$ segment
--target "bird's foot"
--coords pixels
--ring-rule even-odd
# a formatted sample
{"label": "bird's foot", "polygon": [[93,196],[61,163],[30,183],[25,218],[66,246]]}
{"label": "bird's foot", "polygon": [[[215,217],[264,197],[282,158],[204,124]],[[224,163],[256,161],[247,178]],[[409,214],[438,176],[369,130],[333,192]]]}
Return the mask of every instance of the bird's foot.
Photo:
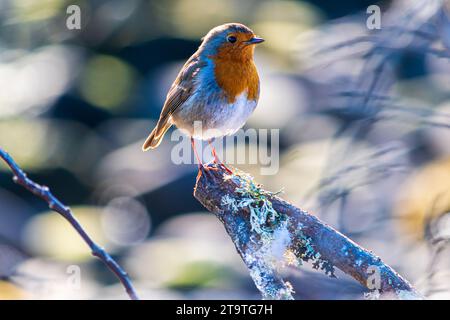
{"label": "bird's foot", "polygon": [[220,168],[224,170],[229,174],[233,174],[233,171],[230,169],[222,162],[217,158],[215,157],[212,162],[211,162],[208,164],[207,165],[209,169],[215,170],[219,170]]}
{"label": "bird's foot", "polygon": [[202,174],[207,178],[212,178],[212,171],[218,171],[219,169],[220,168],[216,165],[206,164],[201,164],[199,165],[198,166],[198,172],[196,180],[198,181],[202,175]]}
{"label": "bird's foot", "polygon": [[220,163],[219,166],[223,168],[229,175],[232,175],[233,173],[234,172],[222,163]]}
{"label": "bird's foot", "polygon": [[213,162],[218,170],[218,168],[221,168],[227,172],[228,174],[232,175],[233,173],[234,172],[230,169],[223,163],[219,161],[215,161]]}

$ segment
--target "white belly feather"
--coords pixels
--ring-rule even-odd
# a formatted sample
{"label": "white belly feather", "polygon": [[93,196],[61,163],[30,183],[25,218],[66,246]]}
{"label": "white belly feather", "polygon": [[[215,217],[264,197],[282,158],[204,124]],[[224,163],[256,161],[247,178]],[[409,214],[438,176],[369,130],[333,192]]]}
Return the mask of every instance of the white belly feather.
{"label": "white belly feather", "polygon": [[[186,119],[183,115],[183,111],[191,108],[186,108],[174,117],[173,122],[184,133],[197,139],[207,140],[213,138],[220,137],[233,134],[243,126],[256,107],[258,101],[252,101],[247,99],[247,91],[245,91],[238,96],[233,103],[220,103],[222,105],[208,106],[208,110],[213,110],[212,114],[209,114],[209,118],[206,122],[205,119],[198,119],[193,126],[193,121],[182,121]],[[195,94],[185,104],[195,103],[196,99]]]}

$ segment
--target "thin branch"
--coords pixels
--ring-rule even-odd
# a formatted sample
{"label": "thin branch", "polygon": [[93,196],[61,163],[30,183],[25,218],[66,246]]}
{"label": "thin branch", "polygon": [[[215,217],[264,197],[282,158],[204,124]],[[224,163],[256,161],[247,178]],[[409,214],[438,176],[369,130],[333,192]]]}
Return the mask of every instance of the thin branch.
{"label": "thin branch", "polygon": [[47,186],[43,186],[36,183],[30,179],[28,177],[8,153],[1,148],[0,149],[0,158],[4,160],[14,174],[13,181],[47,202],[50,209],[58,213],[66,219],[89,247],[91,250],[92,255],[100,259],[116,276],[121,282],[129,296],[133,300],[138,300],[138,297],[128,275],[120,266],[102,247],[98,246],[86,232],[73,214],[70,208],[66,206],[52,194]]}
{"label": "thin branch", "polygon": [[[289,283],[284,281],[278,272],[280,264],[293,264],[298,266],[303,261],[311,261],[314,268],[322,270],[333,278],[335,267],[352,277],[365,287],[385,296],[400,299],[422,299],[421,295],[404,279],[394,270],[371,252],[363,248],[316,217],[296,207],[257,185],[250,176],[237,170],[230,176],[220,166],[208,165],[199,176],[193,195],[210,211],[214,213],[224,225],[238,252],[250,271],[251,276],[264,298],[275,299],[292,299],[292,288]],[[372,283],[376,276],[372,272],[378,273],[378,282]]]}

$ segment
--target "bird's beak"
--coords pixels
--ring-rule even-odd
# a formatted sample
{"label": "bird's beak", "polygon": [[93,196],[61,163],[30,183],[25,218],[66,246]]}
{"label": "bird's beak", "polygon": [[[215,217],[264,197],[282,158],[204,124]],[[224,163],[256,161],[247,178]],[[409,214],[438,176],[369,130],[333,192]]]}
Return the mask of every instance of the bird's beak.
{"label": "bird's beak", "polygon": [[251,44],[256,44],[264,42],[265,40],[262,38],[254,36],[250,39],[246,41],[245,42],[245,43],[250,45]]}

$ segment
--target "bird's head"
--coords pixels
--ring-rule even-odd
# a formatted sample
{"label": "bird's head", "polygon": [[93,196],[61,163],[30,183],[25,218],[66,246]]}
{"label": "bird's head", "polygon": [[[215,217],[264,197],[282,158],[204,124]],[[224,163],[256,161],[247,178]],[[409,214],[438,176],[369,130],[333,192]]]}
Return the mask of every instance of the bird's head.
{"label": "bird's head", "polygon": [[200,48],[206,55],[226,60],[249,60],[253,59],[254,48],[256,44],[263,42],[264,39],[257,37],[251,29],[242,24],[236,23],[230,23],[218,26],[209,31],[207,35],[204,37]]}

